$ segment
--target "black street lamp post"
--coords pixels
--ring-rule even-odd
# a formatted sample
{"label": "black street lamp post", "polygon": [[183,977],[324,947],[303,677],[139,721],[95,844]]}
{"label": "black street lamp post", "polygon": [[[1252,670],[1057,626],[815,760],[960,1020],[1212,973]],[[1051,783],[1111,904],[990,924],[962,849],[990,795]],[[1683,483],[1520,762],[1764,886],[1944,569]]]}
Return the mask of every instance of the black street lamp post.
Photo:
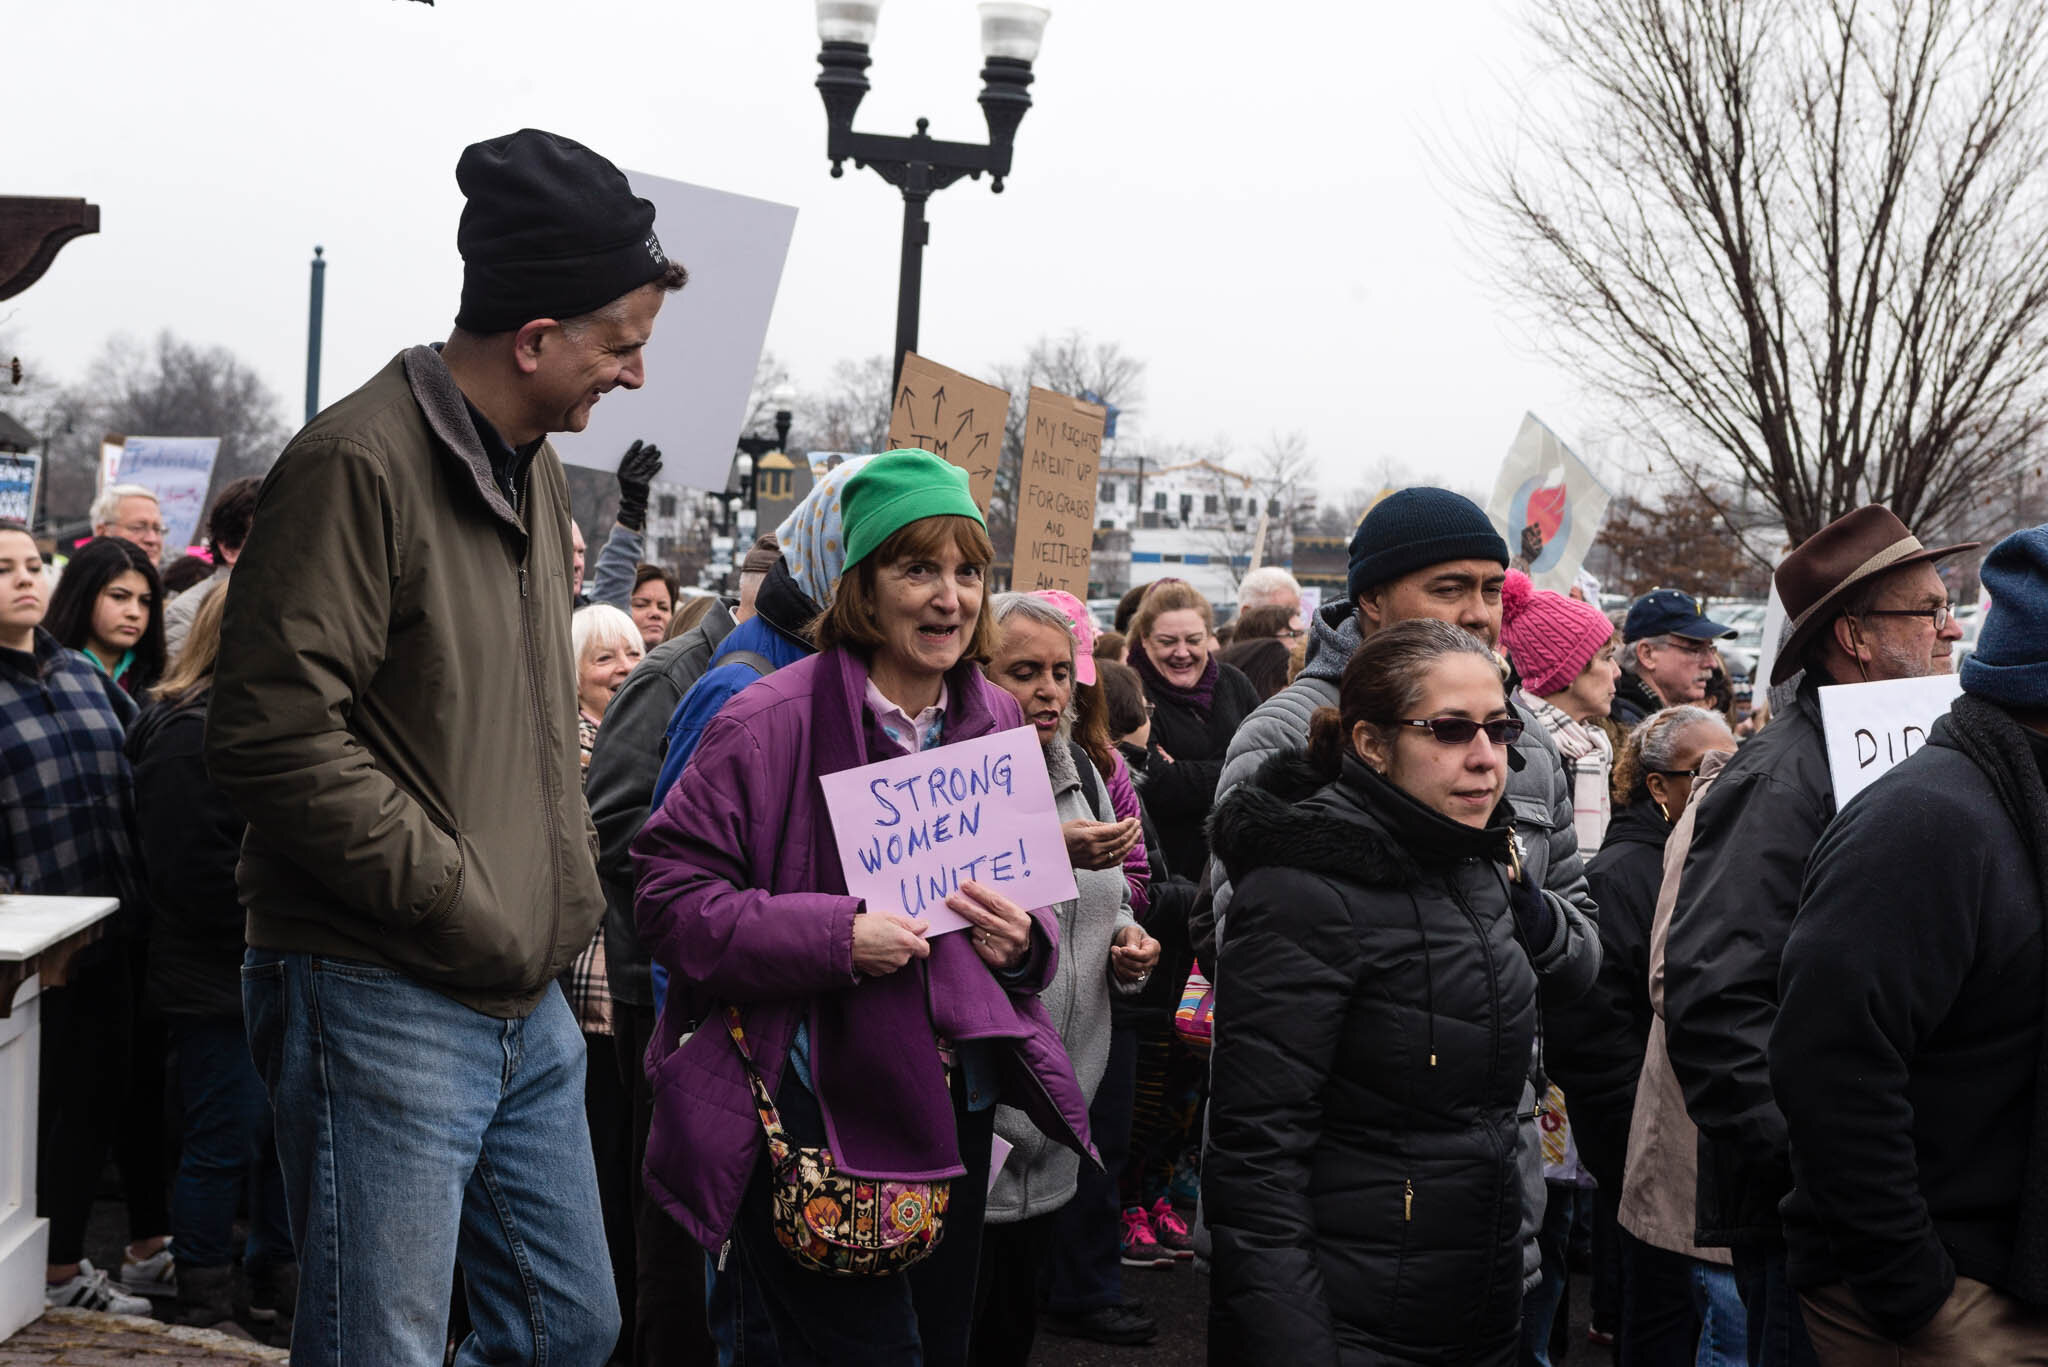
{"label": "black street lamp post", "polygon": [[992,192],[1001,193],[1010,170],[1015,131],[1032,102],[1027,92],[1049,11],[1036,5],[1005,2],[979,4],[985,64],[980,102],[990,134],[987,144],[940,141],[927,136],[928,119],[918,118],[916,134],[905,137],[855,132],[854,114],[870,86],[865,74],[881,0],[817,0],[821,71],[816,83],[828,113],[828,154],[834,178],[842,176],[844,160],[875,171],[901,191],[904,207],[896,342],[891,374],[899,381],[905,352],[916,350],[920,301],[922,252],[930,237],[924,206],[930,195],[962,178],[990,174]]}
{"label": "black street lamp post", "polygon": [[[745,434],[736,441],[737,453],[733,469],[739,487],[711,493],[723,506],[723,532],[731,541],[728,589],[737,592],[739,567],[752,543],[755,531],[753,515],[757,507],[759,481],[757,472],[760,459],[770,452],[785,450],[794,415],[787,406],[778,406],[774,416],[775,437]],[[739,543],[743,531],[749,544],[744,549]],[[786,396],[779,394],[774,397],[786,405]]]}

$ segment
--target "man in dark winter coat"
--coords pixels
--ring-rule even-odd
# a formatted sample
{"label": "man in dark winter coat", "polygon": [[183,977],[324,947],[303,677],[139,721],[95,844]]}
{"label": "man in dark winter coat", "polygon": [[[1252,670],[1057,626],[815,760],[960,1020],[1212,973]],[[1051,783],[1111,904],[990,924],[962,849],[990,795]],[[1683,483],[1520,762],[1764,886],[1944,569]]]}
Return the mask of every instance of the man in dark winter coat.
{"label": "man in dark winter coat", "polygon": [[1623,624],[1622,669],[1610,715],[1615,722],[1630,729],[1663,708],[1701,702],[1715,661],[1713,640],[1734,636],[1737,632],[1704,616],[1691,596],[1679,590],[1658,588],[1633,602]]}
{"label": "man in dark winter coat", "polygon": [[[1400,490],[1375,505],[1352,536],[1347,600],[1323,608],[1311,620],[1307,662],[1294,683],[1261,705],[1232,739],[1218,792],[1219,800],[1254,775],[1269,756],[1306,745],[1314,711],[1337,703],[1338,679],[1365,636],[1399,621],[1426,618],[1449,621],[1496,647],[1501,625],[1500,595],[1509,558],[1507,545],[1478,506],[1448,490],[1422,487]],[[1556,912],[1556,941],[1538,953],[1562,952],[1566,966],[1543,980],[1544,1002],[1572,1000],[1588,987],[1599,969],[1600,943],[1574,827],[1573,795],[1548,730],[1520,712],[1526,728],[1512,748],[1507,794],[1532,880],[1544,888]],[[1532,1286],[1542,1267],[1536,1237],[1542,1223],[1545,1198],[1533,1083],[1524,1099],[1521,1136],[1524,1207],[1525,1276]],[[1214,909],[1219,924],[1227,914],[1230,886],[1219,870],[1215,879]],[[1198,950],[1207,939],[1196,926]]]}
{"label": "man in dark winter coat", "polygon": [[1792,1186],[1784,1121],[1772,1089],[1765,1049],[1778,1008],[1780,959],[1798,902],[1803,870],[1835,807],[1820,717],[1819,686],[1947,673],[1959,627],[1948,614],[1948,594],[1932,562],[1967,546],[1926,549],[1891,512],[1874,504],[1850,513],[1813,536],[1780,565],[1774,580],[1792,622],[1772,675],[1774,687],[1805,670],[1795,703],[1742,748],[1701,802],[1670,925],[1665,972],[1665,1019],[1670,1060],[1700,1134],[1696,1234],[1700,1245],[1730,1247],[1748,1319],[1752,1367],[1815,1360],[1787,1282],[1778,1204]]}
{"label": "man in dark winter coat", "polygon": [[1791,1282],[1803,1292],[1804,1318],[1821,1361],[1829,1366],[2048,1363],[2048,1090],[2043,1090],[2044,918],[2048,913],[2048,525],[2011,535],[1988,555],[1981,573],[1995,607],[1961,679],[1965,692],[1922,749],[1851,801],[1815,848],[1782,965],[1782,1003],[1770,1037],[1771,1078],[1785,1116],[1796,1186],[1784,1207]]}

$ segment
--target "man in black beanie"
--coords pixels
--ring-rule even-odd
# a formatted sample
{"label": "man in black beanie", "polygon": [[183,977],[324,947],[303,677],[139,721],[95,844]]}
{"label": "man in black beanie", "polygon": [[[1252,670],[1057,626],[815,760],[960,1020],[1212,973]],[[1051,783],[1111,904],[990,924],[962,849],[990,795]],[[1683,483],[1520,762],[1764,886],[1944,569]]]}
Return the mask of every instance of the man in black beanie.
{"label": "man in black beanie", "polygon": [[208,727],[208,769],[249,824],[237,881],[247,915],[243,1005],[250,1046],[270,1092],[301,1278],[291,1355],[303,1367],[441,1362],[454,1266],[463,1266],[474,1332],[457,1360],[598,1366],[608,1360],[620,1328],[583,1105],[586,1046],[554,980],[590,941],[604,909],[580,778],[570,634],[572,547],[567,481],[546,434],[581,429],[606,391],[643,383],[641,353],[666,294],[686,280],[655,237],[652,208],[608,161],[565,137],[528,129],[466,148],[457,166],[465,279],[455,330],[443,347],[414,346],[296,435],[266,480],[226,609]]}
{"label": "man in black beanie", "polygon": [[[1326,605],[1311,619],[1306,661],[1295,682],[1260,706],[1233,738],[1217,792],[1219,800],[1277,752],[1306,745],[1314,712],[1338,704],[1338,681],[1365,636],[1402,621],[1435,618],[1463,628],[1492,648],[1498,643],[1509,547],[1484,513],[1473,501],[1446,489],[1419,487],[1399,490],[1374,505],[1351,538],[1347,599]],[[1549,731],[1518,709],[1525,731],[1513,746],[1506,795],[1514,810],[1529,883],[1543,889],[1555,927],[1547,943],[1529,946],[1545,1003],[1575,1000],[1591,984],[1599,968],[1601,946],[1575,833],[1572,793]],[[1525,1285],[1534,1282],[1542,1263],[1536,1240],[1544,1216],[1545,1194],[1533,1081],[1524,1094],[1521,1159]],[[1219,928],[1228,906],[1229,884],[1216,866],[1213,901]]]}

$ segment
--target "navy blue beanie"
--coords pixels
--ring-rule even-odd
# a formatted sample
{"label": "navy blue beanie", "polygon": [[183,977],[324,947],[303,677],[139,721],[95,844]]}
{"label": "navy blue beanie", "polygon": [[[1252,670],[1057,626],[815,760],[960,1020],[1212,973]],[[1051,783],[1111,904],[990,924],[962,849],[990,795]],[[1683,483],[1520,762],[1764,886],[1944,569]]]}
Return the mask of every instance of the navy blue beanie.
{"label": "navy blue beanie", "polygon": [[1964,691],[1998,705],[2019,710],[2048,710],[2048,524],[2017,532],[2000,541],[1985,558],[1979,573],[1991,603],[1974,653],[1961,670],[1961,681]]}
{"label": "navy blue beanie", "polygon": [[1354,533],[1349,546],[1348,593],[1354,603],[1365,591],[1430,566],[1461,559],[1485,559],[1507,566],[1509,559],[1507,544],[1478,505],[1459,494],[1439,488],[1421,487],[1398,490],[1373,506]]}

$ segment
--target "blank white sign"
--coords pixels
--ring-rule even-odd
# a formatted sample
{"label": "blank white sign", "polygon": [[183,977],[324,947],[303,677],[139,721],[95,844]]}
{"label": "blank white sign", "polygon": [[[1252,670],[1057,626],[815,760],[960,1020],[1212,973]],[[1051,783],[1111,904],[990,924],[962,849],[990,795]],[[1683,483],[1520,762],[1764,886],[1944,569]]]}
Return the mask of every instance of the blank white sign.
{"label": "blank white sign", "polygon": [[663,454],[662,482],[716,490],[726,486],[796,219],[795,207],[627,170],[631,188],[656,206],[655,230],[665,255],[689,269],[690,283],[664,302],[645,353],[646,384],[638,392],[617,388],[600,398],[583,433],[555,435],[554,446],[565,462],[612,470],[636,438],[658,444]]}

